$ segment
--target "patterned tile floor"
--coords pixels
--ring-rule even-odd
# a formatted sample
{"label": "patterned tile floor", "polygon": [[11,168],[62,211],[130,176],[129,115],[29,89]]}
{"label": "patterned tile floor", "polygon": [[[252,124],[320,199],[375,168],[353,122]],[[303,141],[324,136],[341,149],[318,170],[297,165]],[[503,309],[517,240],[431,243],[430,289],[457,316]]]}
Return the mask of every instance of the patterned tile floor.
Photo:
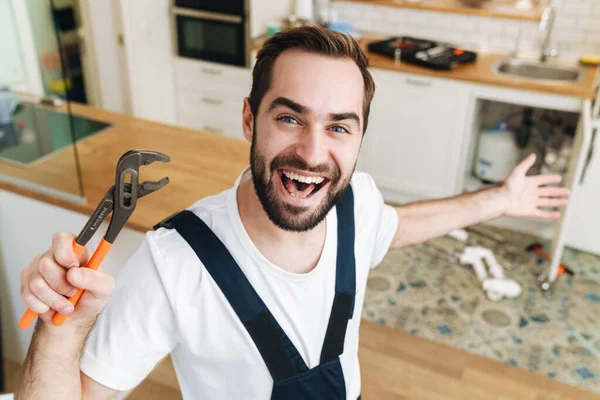
{"label": "patterned tile floor", "polygon": [[[487,298],[471,267],[460,265],[457,260],[438,250],[442,248],[461,252],[465,244],[448,237],[440,238],[427,243],[390,252],[378,267],[370,272],[363,312],[364,318],[404,330],[410,333],[551,377],[563,382],[600,394],[600,257],[567,249],[562,261],[575,272],[574,276],[562,275],[546,293],[540,289],[536,279],[548,264],[535,254],[518,251],[527,245],[540,240],[533,236],[495,227],[485,226],[490,230],[502,234],[511,245],[505,246],[477,233],[470,232],[468,245],[492,248],[497,259],[504,268],[506,277],[517,281],[522,287],[521,295],[515,299],[503,299],[495,303]],[[544,240],[545,249],[549,250],[549,243]]]}

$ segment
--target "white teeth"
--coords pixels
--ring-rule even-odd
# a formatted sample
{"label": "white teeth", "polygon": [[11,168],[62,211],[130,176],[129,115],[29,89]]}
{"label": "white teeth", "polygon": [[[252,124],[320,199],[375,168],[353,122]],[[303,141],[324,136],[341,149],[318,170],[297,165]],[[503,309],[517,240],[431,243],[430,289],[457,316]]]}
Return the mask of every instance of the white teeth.
{"label": "white teeth", "polygon": [[307,183],[312,183],[319,184],[324,181],[324,177],[310,176],[305,176],[289,171],[283,171],[284,174],[290,179],[296,180],[300,182]]}

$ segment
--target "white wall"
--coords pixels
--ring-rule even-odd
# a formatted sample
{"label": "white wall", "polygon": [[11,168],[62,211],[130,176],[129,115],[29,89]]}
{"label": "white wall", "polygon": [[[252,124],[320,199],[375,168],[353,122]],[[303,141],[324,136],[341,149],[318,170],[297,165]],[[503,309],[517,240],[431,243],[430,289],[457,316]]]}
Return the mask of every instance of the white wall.
{"label": "white wall", "polygon": [[[33,332],[33,325],[27,330],[20,330],[18,326],[19,321],[26,308],[20,297],[20,271],[31,262],[34,256],[45,251],[50,246],[53,233],[57,231],[68,231],[77,234],[83,228],[88,216],[8,192],[0,190],[0,299],[2,322],[3,350],[6,358],[18,363],[23,363]],[[127,260],[141,243],[144,237],[142,233],[125,228],[120,234],[100,268],[115,277]],[[96,248],[108,225],[106,221],[87,246],[93,251]]]}
{"label": "white wall", "polygon": [[1,0],[0,5],[0,53],[1,57],[0,68],[0,86],[7,86],[13,89],[27,92],[38,95],[43,95],[43,90],[38,61],[32,35],[27,6],[25,2],[18,0]]}
{"label": "white wall", "polygon": [[[418,10],[387,6],[372,5],[363,3],[337,1],[332,3],[340,21],[349,22],[360,30],[393,35],[411,35],[438,40],[450,41],[469,48],[500,52],[511,52],[514,48],[519,30],[524,29],[520,47],[523,54],[538,55],[542,35],[538,28],[539,23],[511,19],[493,18]],[[600,55],[600,0],[553,0],[558,10],[551,45],[557,46],[562,58],[578,58],[584,53]]]}

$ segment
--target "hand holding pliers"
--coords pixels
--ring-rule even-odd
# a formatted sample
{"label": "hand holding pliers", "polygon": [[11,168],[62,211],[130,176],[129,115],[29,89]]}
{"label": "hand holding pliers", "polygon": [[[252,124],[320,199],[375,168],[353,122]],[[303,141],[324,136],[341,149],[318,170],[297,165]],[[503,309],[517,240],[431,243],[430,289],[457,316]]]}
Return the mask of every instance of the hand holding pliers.
{"label": "hand holding pliers", "polygon": [[[80,254],[106,217],[112,213],[112,215],[108,229],[94,253],[88,261],[85,267],[97,270],[112,246],[119,233],[135,209],[138,199],[158,190],[169,183],[169,177],[164,177],[158,181],[146,181],[138,184],[139,167],[156,162],[170,162],[170,156],[158,152],[146,150],[129,150],[118,160],[116,171],[115,184],[110,187],[77,237],[73,242],[73,249],[76,255]],[[27,329],[38,315],[28,308],[22,317],[19,325],[21,329]],[[59,326],[69,317],[57,312],[53,318],[54,325]],[[78,289],[77,293],[68,299],[75,306],[83,293],[83,289]]]}

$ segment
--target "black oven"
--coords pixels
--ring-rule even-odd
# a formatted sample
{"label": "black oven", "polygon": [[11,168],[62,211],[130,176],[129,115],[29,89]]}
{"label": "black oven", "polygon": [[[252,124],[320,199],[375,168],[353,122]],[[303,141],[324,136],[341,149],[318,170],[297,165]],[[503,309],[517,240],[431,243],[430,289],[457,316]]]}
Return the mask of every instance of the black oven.
{"label": "black oven", "polygon": [[244,67],[250,67],[250,34],[248,16],[248,0],[175,0],[173,10],[177,55],[184,57]]}

